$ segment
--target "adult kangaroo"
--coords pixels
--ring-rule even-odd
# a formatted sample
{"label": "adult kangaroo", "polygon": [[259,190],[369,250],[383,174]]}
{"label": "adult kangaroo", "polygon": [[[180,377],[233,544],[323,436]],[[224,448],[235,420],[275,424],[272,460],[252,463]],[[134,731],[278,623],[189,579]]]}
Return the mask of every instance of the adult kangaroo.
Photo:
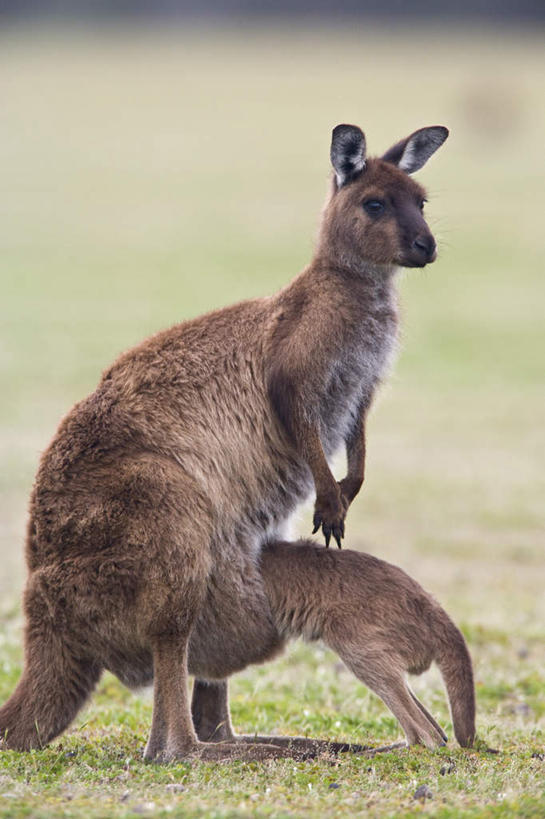
{"label": "adult kangaroo", "polygon": [[[154,681],[154,710],[146,758],[179,758],[196,751],[212,759],[218,750],[197,741],[187,695],[188,647],[197,619],[204,614],[219,623],[240,615],[239,592],[242,583],[252,602],[243,612],[249,645],[277,640],[273,621],[264,636],[262,612],[267,600],[257,564],[263,542],[279,533],[297,504],[316,489],[314,528],[341,545],[346,511],[363,482],[365,452],[364,419],[392,353],[396,332],[394,273],[399,266],[423,266],[436,258],[435,242],[422,215],[425,191],[408,175],[422,167],[449,134],[441,125],[420,129],[378,158],[367,159],[364,134],[357,126],[339,125],[333,131],[331,153],[334,175],[311,265],[275,296],[244,302],[183,323],[154,336],[124,354],[104,374],[95,391],[67,414],[42,458],[31,497],[26,549],[28,579],[24,595],[25,635],[24,672],[14,693],[0,711],[0,731],[5,746],[21,749],[43,745],[66,728],[106,668],[129,684]],[[348,465],[347,476],[337,484],[327,461],[345,441]],[[198,645],[192,644],[192,673],[201,676]],[[233,652],[232,671],[252,661]],[[203,636],[203,641],[222,640],[220,627]]]}

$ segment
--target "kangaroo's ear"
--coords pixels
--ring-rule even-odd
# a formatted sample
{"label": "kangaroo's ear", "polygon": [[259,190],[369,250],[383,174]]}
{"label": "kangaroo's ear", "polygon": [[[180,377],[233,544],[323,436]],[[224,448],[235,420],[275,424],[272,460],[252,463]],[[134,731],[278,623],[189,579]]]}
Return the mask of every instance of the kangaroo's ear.
{"label": "kangaroo's ear", "polygon": [[382,159],[395,165],[408,174],[414,173],[420,169],[443,143],[447,139],[449,132],[445,126],[431,126],[417,130],[408,137],[393,146],[383,155]]}
{"label": "kangaroo's ear", "polygon": [[337,188],[342,187],[357,177],[365,167],[366,142],[364,134],[360,128],[354,125],[340,124],[333,129],[330,154],[331,160],[336,176]]}

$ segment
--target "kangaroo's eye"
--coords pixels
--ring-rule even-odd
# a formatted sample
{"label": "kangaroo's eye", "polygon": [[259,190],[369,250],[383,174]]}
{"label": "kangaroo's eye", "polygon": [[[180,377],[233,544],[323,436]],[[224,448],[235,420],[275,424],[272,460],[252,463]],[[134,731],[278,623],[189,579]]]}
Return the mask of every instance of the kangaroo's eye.
{"label": "kangaroo's eye", "polygon": [[371,199],[363,202],[363,208],[369,215],[373,217],[377,217],[381,215],[385,210],[386,206],[382,200],[375,199]]}
{"label": "kangaroo's eye", "polygon": [[428,200],[424,198],[420,200],[419,205],[420,210],[423,211],[424,209],[424,207],[427,201]]}

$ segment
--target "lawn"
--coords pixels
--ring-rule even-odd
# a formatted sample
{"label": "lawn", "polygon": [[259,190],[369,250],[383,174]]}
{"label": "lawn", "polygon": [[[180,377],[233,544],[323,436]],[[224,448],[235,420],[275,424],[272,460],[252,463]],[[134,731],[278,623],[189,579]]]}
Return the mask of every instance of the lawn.
{"label": "lawn", "polygon": [[[150,693],[130,694],[114,678],[105,676],[96,695],[68,732],[49,748],[28,754],[0,753],[0,817],[259,816],[324,815],[544,816],[545,812],[545,496],[544,262],[545,160],[545,64],[543,39],[529,31],[316,29],[270,25],[265,29],[4,30],[0,36],[0,161],[3,193],[0,204],[1,337],[0,476],[0,702],[12,691],[21,669],[20,595],[24,578],[22,551],[27,499],[38,459],[65,410],[93,388],[101,372],[119,352],[159,328],[237,299],[274,292],[308,261],[327,182],[330,128],[341,121],[362,125],[372,153],[425,124],[445,123],[452,137],[418,177],[429,189],[428,215],[440,244],[440,259],[430,269],[403,274],[400,284],[404,328],[398,362],[374,409],[368,432],[368,479],[347,520],[347,544],[398,563],[438,597],[465,632],[476,665],[479,746],[463,752],[452,743],[436,754],[419,748],[383,756],[295,763],[152,766],[140,761],[151,716]],[[320,646],[296,644],[283,660],[242,673],[231,685],[234,723],[243,731],[296,733],[378,744],[398,740],[401,731],[387,709]],[[431,672],[413,682],[418,694],[445,726],[450,719],[438,675]],[[299,513],[299,532],[310,533],[311,509]],[[421,784],[429,787],[429,798],[412,798]]]}

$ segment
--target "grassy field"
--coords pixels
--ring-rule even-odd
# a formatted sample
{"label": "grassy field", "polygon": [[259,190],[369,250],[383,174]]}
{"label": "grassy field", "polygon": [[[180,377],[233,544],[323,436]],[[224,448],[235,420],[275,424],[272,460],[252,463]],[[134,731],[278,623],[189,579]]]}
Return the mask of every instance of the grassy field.
{"label": "grassy field", "polygon": [[[545,717],[544,322],[545,82],[543,40],[528,32],[458,31],[383,32],[269,27],[261,31],[4,31],[0,37],[1,296],[0,511],[0,701],[8,697],[20,673],[22,556],[26,501],[39,456],[64,411],[91,389],[114,355],[156,329],[230,301],[275,291],[307,262],[326,185],[330,128],[340,121],[361,123],[373,153],[424,124],[447,123],[452,138],[419,177],[431,192],[427,209],[441,247],[440,260],[428,270],[404,275],[401,284],[404,326],[401,356],[369,422],[368,483],[348,515],[347,546],[366,549],[402,566],[440,599],[467,635],[477,671],[479,749],[463,753],[452,744],[437,754],[418,749],[375,757],[296,763],[148,766],[140,761],[151,714],[149,695],[132,695],[107,676],[95,697],[68,733],[43,752],[0,754],[0,817],[247,816],[542,816],[545,812]],[[379,744],[400,738],[400,729],[383,705],[320,647],[298,645],[282,661],[244,673],[231,684],[234,721],[239,730],[305,734]],[[432,672],[414,681],[418,694],[445,725],[449,718],[438,676]],[[310,509],[303,509],[298,524],[301,532],[310,532]],[[428,785],[431,798],[412,798],[419,785]]]}

